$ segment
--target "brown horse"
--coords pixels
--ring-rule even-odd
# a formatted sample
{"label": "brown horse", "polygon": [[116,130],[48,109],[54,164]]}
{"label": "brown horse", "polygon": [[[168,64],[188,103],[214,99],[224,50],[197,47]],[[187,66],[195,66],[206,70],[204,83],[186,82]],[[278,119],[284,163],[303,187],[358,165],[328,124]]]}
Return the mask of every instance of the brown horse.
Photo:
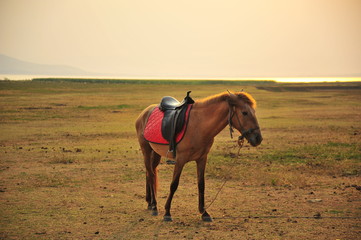
{"label": "brown horse", "polygon": [[[261,132],[255,114],[256,103],[252,96],[244,92],[231,93],[225,92],[195,102],[190,113],[187,129],[181,142],[177,145],[174,171],[172,181],[170,187],[170,192],[165,205],[165,210],[164,221],[172,221],[170,210],[173,196],[178,186],[181,173],[185,164],[190,161],[196,161],[199,197],[199,211],[202,215],[202,221],[212,221],[211,217],[207,212],[205,208],[204,199],[205,183],[204,178],[207,156],[214,141],[215,136],[223,130],[229,124],[232,133],[234,126],[242,135],[241,137],[247,139],[252,146],[256,146],[260,144],[262,140]],[[136,121],[136,129],[139,142],[144,158],[146,170],[146,200],[148,203],[148,209],[152,211],[152,215],[158,215],[157,202],[157,184],[158,179],[157,172],[157,167],[162,156],[170,158],[172,154],[168,154],[168,145],[164,145],[151,143],[145,140],[143,133],[147,120],[151,112],[158,105],[150,105],[141,113]]]}

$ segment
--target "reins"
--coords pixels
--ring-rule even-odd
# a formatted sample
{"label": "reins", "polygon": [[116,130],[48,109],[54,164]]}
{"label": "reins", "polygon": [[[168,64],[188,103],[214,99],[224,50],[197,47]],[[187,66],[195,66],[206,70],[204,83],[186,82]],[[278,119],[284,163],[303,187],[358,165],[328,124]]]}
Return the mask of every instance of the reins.
{"label": "reins", "polygon": [[[243,146],[244,141],[244,137],[240,136],[238,140],[237,139],[237,143],[239,147],[238,151],[237,156],[234,161],[232,165],[229,170],[230,172],[233,169],[236,164],[235,164],[240,158],[240,152]],[[213,203],[214,203],[218,196],[221,191],[226,183],[230,178],[225,178],[224,181],[221,186],[218,190],[215,196],[208,206],[203,209],[205,210],[201,213],[203,214],[206,210],[210,208]],[[233,132],[233,129],[232,130]]]}
{"label": "reins", "polygon": [[[238,138],[237,142],[239,149],[238,147],[238,152],[236,157],[229,171],[231,171],[234,167],[235,166],[237,161],[239,161],[240,157],[240,152],[243,146],[244,142],[244,140],[248,134],[250,134],[254,131],[258,129],[258,128],[252,129],[254,128],[250,128],[250,129],[243,131],[242,130],[242,135]],[[229,106],[229,112],[228,123],[230,131],[230,135],[233,140],[233,134],[234,130],[233,129],[232,119],[236,114],[236,116],[239,126],[241,126],[241,123],[237,114],[236,113],[235,115],[234,105],[233,107],[230,103]],[[210,208],[213,203],[214,203],[218,196],[221,191],[226,183],[229,179],[230,178],[225,178],[224,181],[221,186],[218,190],[215,196],[208,206],[203,209],[205,210],[201,213],[203,214],[206,210]]]}

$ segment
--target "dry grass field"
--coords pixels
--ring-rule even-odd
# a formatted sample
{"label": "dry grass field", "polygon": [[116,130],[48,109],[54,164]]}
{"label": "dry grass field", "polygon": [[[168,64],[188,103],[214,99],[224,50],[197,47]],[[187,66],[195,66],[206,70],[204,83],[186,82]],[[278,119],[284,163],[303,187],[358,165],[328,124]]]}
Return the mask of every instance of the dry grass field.
{"label": "dry grass field", "polygon": [[[201,84],[189,82],[180,84],[94,83],[34,81],[14,82],[2,81],[0,88],[0,239],[361,239],[361,83],[284,84],[266,83]],[[135,132],[134,122],[141,111],[148,105],[159,102],[162,96],[171,95],[181,100],[189,89],[192,97],[198,99],[227,90],[243,90],[253,95],[258,102],[257,113],[264,140],[259,147],[253,148],[246,144],[239,159],[235,158],[237,151],[236,142],[229,137],[228,128],[219,134],[210,153],[206,173],[206,206],[213,199],[225,178],[230,179],[208,211],[215,220],[211,223],[202,222],[198,213],[198,196],[196,184],[196,168],[193,162],[186,165],[172,205],[173,222],[163,222],[162,217],[173,169],[163,158],[160,167],[160,191],[158,195],[160,216],[154,217],[146,210],[145,193],[145,171]]]}

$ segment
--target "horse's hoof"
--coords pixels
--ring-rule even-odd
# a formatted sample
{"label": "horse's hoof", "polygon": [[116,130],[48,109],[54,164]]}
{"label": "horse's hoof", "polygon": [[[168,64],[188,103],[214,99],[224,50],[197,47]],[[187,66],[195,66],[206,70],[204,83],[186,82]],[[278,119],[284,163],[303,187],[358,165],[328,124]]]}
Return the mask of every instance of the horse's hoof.
{"label": "horse's hoof", "polygon": [[163,220],[166,222],[170,222],[173,221],[171,216],[164,216]]}
{"label": "horse's hoof", "polygon": [[213,221],[212,217],[208,215],[209,216],[202,216],[202,220],[205,222],[213,222]]}
{"label": "horse's hoof", "polygon": [[152,212],[152,216],[158,216],[158,211],[157,210],[153,210]]}

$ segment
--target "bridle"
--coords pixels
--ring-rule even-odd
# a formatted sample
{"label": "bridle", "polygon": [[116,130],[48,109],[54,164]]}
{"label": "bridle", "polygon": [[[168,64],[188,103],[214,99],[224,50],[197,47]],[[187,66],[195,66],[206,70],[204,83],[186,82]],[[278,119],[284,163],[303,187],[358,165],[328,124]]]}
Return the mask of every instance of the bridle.
{"label": "bridle", "polygon": [[[234,130],[233,129],[234,127],[232,123],[232,120],[235,114],[238,123],[241,128],[242,126],[237,113],[236,115],[235,106],[230,103],[229,104],[229,114],[228,121],[230,133],[231,138],[233,138],[233,134]],[[246,130],[242,129],[241,132],[242,135],[238,137],[238,143],[239,145],[243,144],[244,139],[249,135],[254,132],[254,131],[259,129],[259,127],[255,128],[250,128]]]}

